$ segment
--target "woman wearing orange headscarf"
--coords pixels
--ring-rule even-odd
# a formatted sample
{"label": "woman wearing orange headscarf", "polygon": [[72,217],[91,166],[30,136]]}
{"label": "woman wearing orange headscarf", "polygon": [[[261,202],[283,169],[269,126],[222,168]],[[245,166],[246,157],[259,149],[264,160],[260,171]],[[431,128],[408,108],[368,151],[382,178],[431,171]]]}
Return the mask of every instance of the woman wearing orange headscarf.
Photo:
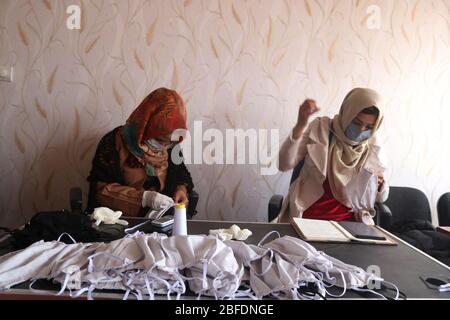
{"label": "woman wearing orange headscarf", "polygon": [[193,188],[192,178],[184,163],[174,164],[170,155],[174,146],[182,140],[172,141],[171,136],[174,131],[179,129],[186,130],[186,109],[182,99],[177,92],[164,88],[159,88],[148,95],[130,116],[124,126],[117,127],[102,138],[99,144],[92,163],[92,167],[88,180],[90,184],[88,208],[89,212],[98,207],[108,207],[129,216],[144,216],[149,209],[160,209],[175,202],[187,204],[189,194]]}

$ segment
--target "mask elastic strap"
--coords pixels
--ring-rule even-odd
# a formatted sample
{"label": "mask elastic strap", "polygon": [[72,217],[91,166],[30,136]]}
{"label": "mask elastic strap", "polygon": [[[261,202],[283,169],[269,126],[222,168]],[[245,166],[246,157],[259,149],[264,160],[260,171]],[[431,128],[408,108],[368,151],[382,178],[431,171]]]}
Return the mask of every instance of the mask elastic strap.
{"label": "mask elastic strap", "polygon": [[[250,264],[250,267],[255,274],[255,275],[259,276],[263,276],[268,272],[271,267],[273,263],[273,251],[271,249],[267,249],[266,255],[268,251],[270,253],[269,262],[268,266],[260,273],[256,272],[252,266]],[[262,259],[265,255],[264,255],[260,258]]]}
{"label": "mask elastic strap", "polygon": [[137,235],[136,233],[140,231],[136,231],[136,230],[145,225],[151,222],[153,220],[148,220],[135,226],[130,228],[125,229],[124,232],[129,235]]}
{"label": "mask elastic strap", "polygon": [[385,300],[388,300],[385,296],[375,291],[370,289],[366,289],[355,287],[351,288],[356,291],[363,292],[369,292],[382,298]]}
{"label": "mask elastic strap", "polygon": [[392,286],[396,292],[396,298],[395,296],[394,300],[398,300],[400,296],[400,291],[398,287],[394,284],[388,281],[384,280],[383,279],[382,283],[388,284]]}
{"label": "mask elastic strap", "polygon": [[152,288],[150,286],[150,282],[148,278],[149,277],[145,277],[145,283],[149,296],[149,300],[154,300],[154,292]]}
{"label": "mask elastic strap", "polygon": [[87,299],[90,300],[94,300],[92,295],[93,291],[95,288],[95,283],[91,283],[90,285],[86,287],[79,290],[72,295],[73,294],[69,295],[73,298],[76,298],[80,296],[85,292],[87,291],[88,292]]}
{"label": "mask elastic strap", "polygon": [[128,259],[118,257],[106,252],[98,252],[88,257],[88,271],[89,273],[96,272],[94,269],[93,263],[93,259],[98,256],[103,255],[121,262],[126,263]]}
{"label": "mask elastic strap", "polygon": [[65,276],[65,278],[62,285],[61,284],[61,288],[60,290],[56,295],[58,296],[62,294],[65,290],[67,286],[69,279],[71,275],[72,274],[67,273]]}
{"label": "mask elastic strap", "polygon": [[259,240],[258,246],[262,246],[262,245],[267,238],[274,233],[276,233],[279,239],[280,237],[281,239],[281,236],[279,232],[275,230],[268,232],[260,241]]}
{"label": "mask elastic strap", "polygon": [[332,297],[339,298],[344,296],[347,290],[347,286],[343,272],[340,269],[339,272],[341,275],[343,283],[343,292],[339,295],[335,295],[328,292],[329,291],[325,289],[326,294]]}
{"label": "mask elastic strap", "polygon": [[73,244],[76,244],[77,243],[73,237],[68,233],[65,232],[63,233],[58,237],[57,241],[60,242],[60,239],[63,237],[61,236],[67,235],[73,242]]}

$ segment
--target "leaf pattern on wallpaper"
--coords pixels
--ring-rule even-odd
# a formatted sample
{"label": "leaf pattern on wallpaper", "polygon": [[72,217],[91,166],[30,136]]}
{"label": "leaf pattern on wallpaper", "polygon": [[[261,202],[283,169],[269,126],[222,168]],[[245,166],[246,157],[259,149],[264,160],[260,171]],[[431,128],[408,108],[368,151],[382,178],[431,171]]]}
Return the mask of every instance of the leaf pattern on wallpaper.
{"label": "leaf pattern on wallpaper", "polygon": [[44,195],[46,200],[48,200],[50,199],[49,194],[50,196],[50,191],[53,179],[55,172],[56,171],[52,171],[48,178],[47,179],[44,185]]}
{"label": "leaf pattern on wallpaper", "polygon": [[56,65],[54,68],[47,81],[47,90],[48,94],[52,94],[54,88],[56,73],[57,75],[58,67],[60,66]]}
{"label": "leaf pattern on wallpaper", "polygon": [[335,55],[335,50],[336,46],[339,36],[337,36],[333,41],[328,51],[328,60],[331,64],[333,60]]}
{"label": "leaf pattern on wallpaper", "polygon": [[370,12],[366,14],[363,18],[360,23],[361,27],[365,27],[367,23],[367,20],[371,17],[372,13]]}
{"label": "leaf pattern on wallpaper", "polygon": [[74,138],[73,136],[74,141],[77,141],[80,135],[80,124],[81,120],[80,119],[80,115],[78,109],[75,108],[75,113],[74,130]]}
{"label": "leaf pattern on wallpaper", "polygon": [[238,193],[242,180],[242,178],[236,185],[233,190],[231,194],[231,207],[234,208],[236,204]]}
{"label": "leaf pattern on wallpaper", "polygon": [[417,12],[419,5],[420,1],[418,0],[417,0],[412,10],[411,15],[412,22],[414,23],[416,19],[417,13]]}
{"label": "leaf pattern on wallpaper", "polygon": [[219,53],[215,44],[213,37],[211,35],[210,40],[210,45],[215,57],[218,58],[219,58]]}
{"label": "leaf pattern on wallpaper", "polygon": [[42,0],[43,5],[50,11],[52,10],[52,8],[51,4],[49,0]]}
{"label": "leaf pattern on wallpaper", "polygon": [[321,82],[326,85],[327,83],[327,81],[319,65],[317,67],[317,71]]}
{"label": "leaf pattern on wallpaper", "polygon": [[391,74],[391,72],[388,61],[387,62],[386,56],[383,57],[383,61],[384,67],[385,69],[388,74]]}
{"label": "leaf pattern on wallpaper", "polygon": [[232,4],[232,14],[234,18],[239,25],[242,25],[242,21],[239,15],[234,6],[234,4]]}
{"label": "leaf pattern on wallpaper", "polygon": [[[36,201],[33,201],[32,205],[33,211],[34,212],[36,213],[40,211],[38,208],[37,203],[36,205]],[[36,189],[35,191],[37,191]]]}
{"label": "leaf pattern on wallpaper", "polygon": [[272,44],[272,25],[273,23],[271,15],[269,18],[269,25],[267,39],[267,47],[270,48]]}
{"label": "leaf pattern on wallpaper", "polygon": [[175,90],[177,88],[179,79],[177,67],[175,60],[173,60],[173,69],[172,73],[171,88]]}
{"label": "leaf pattern on wallpaper", "polygon": [[312,13],[309,1],[308,0],[304,0],[304,6],[309,17],[310,16],[311,18],[312,14]]}
{"label": "leaf pattern on wallpaper", "polygon": [[17,132],[17,130],[16,129],[14,135],[14,139],[17,149],[23,154],[25,154],[25,148],[24,144],[20,138]]}
{"label": "leaf pattern on wallpaper", "polygon": [[28,37],[22,26],[20,22],[18,22],[17,27],[19,34],[21,40],[23,44],[27,47],[29,46],[29,42]]}
{"label": "leaf pattern on wallpaper", "polygon": [[158,18],[155,18],[155,19],[151,25],[149,27],[146,36],[146,40],[147,46],[149,46],[150,47],[153,41],[156,25]]}
{"label": "leaf pattern on wallpaper", "polygon": [[145,71],[145,68],[144,64],[139,56],[136,49],[135,51],[134,49],[134,59],[138,67],[143,71]]}
{"label": "leaf pattern on wallpaper", "polygon": [[85,50],[85,54],[89,54],[93,48],[94,48],[98,41],[101,37],[102,36],[99,36],[93,40],[86,48]]}
{"label": "leaf pattern on wallpaper", "polygon": [[401,27],[401,31],[402,35],[408,44],[410,44],[410,40],[405,29],[404,24],[402,24]]}
{"label": "leaf pattern on wallpaper", "polygon": [[47,113],[40,103],[38,99],[39,98],[35,98],[35,105],[36,109],[41,116],[46,119],[47,117]]}
{"label": "leaf pattern on wallpaper", "polygon": [[112,86],[112,91],[114,98],[116,102],[119,106],[123,106],[123,99],[119,92],[118,91],[114,82]]}
{"label": "leaf pattern on wallpaper", "polygon": [[93,141],[84,148],[80,155],[80,160],[84,160],[85,159],[87,155],[90,151],[92,149],[96,146],[98,142],[97,141]]}
{"label": "leaf pattern on wallpaper", "polygon": [[243,98],[245,91],[246,83],[247,85],[247,80],[245,80],[242,84],[240,89],[237,95],[237,101],[238,105],[241,105],[243,100]]}
{"label": "leaf pattern on wallpaper", "polygon": [[273,65],[275,67],[276,67],[281,63],[285,56],[286,56],[287,52],[286,51],[281,54],[280,55],[277,59],[274,60]]}
{"label": "leaf pattern on wallpaper", "polygon": [[433,39],[432,49],[431,56],[431,63],[434,64],[435,64],[437,57],[436,39],[434,36]]}
{"label": "leaf pattern on wallpaper", "polygon": [[229,124],[231,128],[236,128],[236,126],[230,116],[228,112],[226,110],[225,113],[225,118]]}
{"label": "leaf pattern on wallpaper", "polygon": [[223,221],[226,221],[227,220],[224,215],[222,209],[219,209],[218,214],[219,218]]}
{"label": "leaf pattern on wallpaper", "polygon": [[84,1],[86,0],[80,0],[80,9],[81,13],[80,20],[80,31],[79,29],[80,34],[84,32],[87,27],[87,17],[86,19],[87,12],[85,8],[85,4]]}

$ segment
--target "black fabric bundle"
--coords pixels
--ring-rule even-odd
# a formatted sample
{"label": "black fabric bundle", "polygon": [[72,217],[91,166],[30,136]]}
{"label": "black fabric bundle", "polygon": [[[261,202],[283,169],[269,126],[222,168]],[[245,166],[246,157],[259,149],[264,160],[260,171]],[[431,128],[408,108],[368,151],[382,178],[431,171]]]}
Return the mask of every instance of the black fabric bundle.
{"label": "black fabric bundle", "polygon": [[93,226],[93,221],[86,215],[63,210],[59,211],[41,212],[37,213],[23,229],[15,230],[10,230],[4,229],[12,235],[12,246],[16,250],[25,248],[34,243],[41,240],[48,241],[54,241],[61,237],[60,241],[67,243],[74,243],[70,237],[62,234],[66,233],[72,237],[76,242],[106,242],[122,238],[125,235],[124,230],[124,226],[116,224],[114,225],[107,225]]}

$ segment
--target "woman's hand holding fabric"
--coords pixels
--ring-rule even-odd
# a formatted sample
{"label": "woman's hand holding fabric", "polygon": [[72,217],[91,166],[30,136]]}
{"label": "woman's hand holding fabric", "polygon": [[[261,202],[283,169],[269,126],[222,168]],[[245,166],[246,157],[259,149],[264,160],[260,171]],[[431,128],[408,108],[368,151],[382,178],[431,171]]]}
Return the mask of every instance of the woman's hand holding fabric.
{"label": "woman's hand holding fabric", "polygon": [[155,191],[145,191],[142,198],[142,207],[148,207],[153,209],[154,210],[160,210],[168,207],[173,205],[174,201],[169,197]]}
{"label": "woman's hand holding fabric", "polygon": [[175,203],[179,203],[187,205],[189,201],[188,198],[187,194],[187,190],[185,186],[184,185],[182,186],[178,186],[174,194],[173,198]]}

